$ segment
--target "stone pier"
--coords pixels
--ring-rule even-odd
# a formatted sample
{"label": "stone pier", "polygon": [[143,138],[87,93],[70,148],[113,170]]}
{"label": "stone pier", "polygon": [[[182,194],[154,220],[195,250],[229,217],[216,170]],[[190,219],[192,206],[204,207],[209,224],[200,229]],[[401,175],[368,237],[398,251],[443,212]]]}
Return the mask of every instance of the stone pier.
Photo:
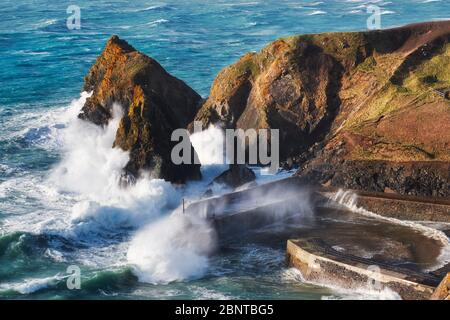
{"label": "stone pier", "polygon": [[320,240],[310,239],[300,239],[298,240],[288,240],[287,245],[287,260],[289,265],[298,269],[301,273],[305,280],[320,285],[329,285],[347,289],[365,289],[380,290],[388,288],[399,294],[402,299],[409,300],[422,300],[430,298],[435,288],[439,282],[439,278],[428,274],[421,273],[373,262],[371,260],[345,254],[339,252],[321,243]]}

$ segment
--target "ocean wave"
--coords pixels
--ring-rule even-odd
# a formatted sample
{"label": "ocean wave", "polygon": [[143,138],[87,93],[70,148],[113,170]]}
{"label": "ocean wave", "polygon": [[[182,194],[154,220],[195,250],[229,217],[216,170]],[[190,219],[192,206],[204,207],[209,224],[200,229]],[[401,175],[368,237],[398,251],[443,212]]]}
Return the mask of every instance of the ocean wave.
{"label": "ocean wave", "polygon": [[188,279],[196,279],[203,275],[206,271],[208,267],[208,256],[215,250],[216,240],[215,229],[211,227],[207,221],[200,217],[190,216],[179,214],[172,214],[142,229],[136,234],[131,243],[127,255],[129,263],[134,266],[134,271],[140,281],[153,284],[166,283]]}
{"label": "ocean wave", "polygon": [[165,23],[168,23],[169,21],[170,20],[162,19],[159,19],[146,23],[146,25],[155,26]]}
{"label": "ocean wave", "polygon": [[13,54],[24,55],[38,56],[41,55],[47,56],[51,55],[51,53],[47,51],[42,51],[24,50],[19,50],[15,52],[13,52]]}
{"label": "ocean wave", "polygon": [[89,277],[81,282],[81,289],[91,292],[98,292],[99,290],[106,291],[114,291],[119,290],[124,288],[128,289],[134,286],[137,282],[137,278],[133,273],[131,268],[121,268],[123,269],[112,270],[108,270],[96,271],[89,275]]}
{"label": "ocean wave", "polygon": [[0,294],[8,294],[8,292],[15,292],[24,295],[28,295],[52,287],[56,286],[64,277],[60,275],[55,275],[55,276],[43,278],[36,278],[26,279],[18,283],[0,284]]}
{"label": "ocean wave", "polygon": [[[125,255],[128,249],[128,234],[143,227],[150,228],[155,224],[160,227],[162,222],[168,230],[174,230],[175,234],[168,232],[166,236],[176,240],[180,236],[197,235],[198,230],[192,230],[192,224],[203,226],[202,218],[198,221],[181,221],[177,218],[171,218],[168,214],[178,207],[181,201],[181,193],[186,191],[188,195],[202,196],[208,181],[190,184],[184,190],[177,190],[167,181],[146,178],[138,179],[135,184],[124,189],[119,184],[123,168],[129,159],[127,153],[112,147],[121,114],[118,111],[106,127],[102,128],[81,120],[77,116],[89,95],[83,92],[80,99],[73,101],[69,107],[59,110],[52,117],[37,115],[33,118],[34,128],[18,131],[24,140],[61,153],[62,159],[47,177],[24,175],[0,184],[0,196],[20,198],[22,193],[28,197],[33,196],[43,209],[31,209],[27,206],[23,206],[24,214],[17,214],[1,221],[6,230],[25,230],[39,235],[43,239],[54,236],[59,238],[43,242],[42,256],[55,262],[74,261],[93,267],[127,263],[120,257]],[[158,256],[157,261],[151,262],[148,256],[144,264],[163,263],[169,265],[166,278],[160,274],[147,276],[162,281],[170,281],[175,278],[181,280],[185,277],[198,276],[205,270],[201,265],[207,265],[207,255],[203,255],[203,243],[195,242],[190,243],[186,239],[186,252],[192,260],[192,268],[169,263],[173,258],[169,256],[165,261]],[[145,265],[141,265],[133,260],[133,244],[140,239],[137,237],[131,245],[130,257],[135,269],[148,270]],[[214,163],[214,155],[206,149],[200,153],[204,162]],[[208,178],[224,167],[210,168],[206,165],[202,170]],[[173,241],[167,240],[159,252],[165,251],[169,252],[178,250],[171,247]],[[75,247],[69,252],[64,249],[64,241],[69,241]],[[16,200],[13,204],[15,210],[22,208]],[[22,239],[23,235],[19,233],[13,240]],[[36,126],[37,123],[47,123],[43,127]],[[208,140],[206,131],[202,139]],[[205,141],[199,141],[199,145],[205,145]],[[3,202],[0,207],[8,204]],[[116,111],[121,108],[115,106]]]}
{"label": "ocean wave", "polygon": [[323,15],[327,14],[327,12],[322,10],[315,10],[306,14],[310,16],[319,15]]}
{"label": "ocean wave", "polygon": [[288,268],[283,273],[283,279],[290,283],[300,282],[301,283],[311,285],[318,287],[324,287],[332,291],[328,294],[323,294],[321,298],[323,300],[401,300],[401,296],[389,288],[386,287],[380,290],[368,286],[366,287],[347,289],[341,287],[335,286],[328,281],[324,282],[318,281],[310,281],[306,280],[298,269],[294,268]]}
{"label": "ocean wave", "polygon": [[[39,262],[36,260],[44,261],[48,258],[54,261],[56,253],[59,255],[58,260],[62,261],[63,257],[58,250],[72,250],[77,248],[76,244],[60,235],[48,233],[36,234],[28,232],[17,231],[8,233],[0,237],[0,259],[5,261],[13,259],[25,264]],[[49,249],[53,252],[50,254]]]}
{"label": "ocean wave", "polygon": [[0,257],[3,257],[13,245],[17,244],[17,243],[25,233],[21,232],[12,232],[14,233],[7,234],[0,237]]}
{"label": "ocean wave", "polygon": [[125,10],[121,9],[120,12],[127,12],[136,13],[143,12],[154,11],[162,9],[168,9],[169,7],[168,5],[164,3],[159,3],[161,4],[157,4],[145,7],[144,8],[130,9]]}
{"label": "ocean wave", "polygon": [[[137,284],[137,279],[130,268],[124,268],[116,270],[86,271],[81,279],[80,287],[82,292],[98,294],[100,292],[105,295],[109,295],[109,292],[113,292],[119,290],[128,289]],[[6,283],[0,284],[0,296],[9,297],[7,296],[13,297],[17,294],[24,295],[34,294],[42,291],[67,289],[67,280],[69,276],[67,274],[59,273],[55,275],[41,278],[27,278],[19,282]],[[78,290],[76,290],[72,293],[76,295]]]}
{"label": "ocean wave", "polygon": [[44,19],[46,20],[42,20],[36,24],[33,25],[33,29],[39,29],[47,27],[53,25],[54,25],[59,21],[56,19]]}
{"label": "ocean wave", "polygon": [[193,286],[189,288],[192,293],[196,298],[196,299],[203,300],[232,300],[235,298],[232,296],[230,296],[218,291],[198,286]]}

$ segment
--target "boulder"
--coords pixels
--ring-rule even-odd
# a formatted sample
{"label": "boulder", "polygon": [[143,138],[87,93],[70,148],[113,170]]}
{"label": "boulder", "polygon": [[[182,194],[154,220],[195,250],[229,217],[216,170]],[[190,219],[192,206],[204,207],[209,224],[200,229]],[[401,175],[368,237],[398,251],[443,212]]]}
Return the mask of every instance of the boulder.
{"label": "boulder", "polygon": [[[171,142],[171,134],[175,129],[184,128],[192,121],[200,106],[201,98],[197,93],[182,81],[167,73],[161,65],[156,61],[135,49],[125,41],[114,35],[108,41],[103,51],[89,71],[85,78],[84,91],[92,92],[92,96],[88,98],[79,116],[80,118],[102,126],[106,125],[112,117],[113,104],[117,103],[122,107],[123,113],[113,146],[118,147],[130,153],[130,160],[124,169],[125,175],[137,177],[143,172],[148,172],[152,178],[162,178],[172,182],[184,182],[188,179],[197,179],[201,177],[199,164],[189,164],[175,165],[171,160],[171,151],[176,142]],[[195,152],[192,147],[192,160]]]}
{"label": "boulder", "polygon": [[255,173],[245,165],[230,165],[228,170],[227,170],[214,179],[213,182],[226,185],[233,188],[236,188],[250,182],[255,181],[256,177]]}

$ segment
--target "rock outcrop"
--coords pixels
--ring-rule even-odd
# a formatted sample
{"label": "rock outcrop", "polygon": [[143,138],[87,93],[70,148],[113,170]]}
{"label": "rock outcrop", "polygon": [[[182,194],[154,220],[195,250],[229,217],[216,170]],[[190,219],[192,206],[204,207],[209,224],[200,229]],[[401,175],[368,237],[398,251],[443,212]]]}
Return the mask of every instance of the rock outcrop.
{"label": "rock outcrop", "polygon": [[450,101],[437,92],[447,92],[450,87],[450,21],[417,24],[394,29],[366,32],[344,33],[330,33],[296,36],[277,40],[258,53],[247,53],[236,63],[222,70],[214,82],[210,95],[194,119],[202,122],[206,128],[210,123],[220,123],[226,128],[256,129],[271,128],[280,130],[280,159],[292,161],[300,166],[299,175],[336,186],[378,191],[389,189],[397,193],[449,197],[450,145]]}
{"label": "rock outcrop", "polygon": [[256,176],[254,172],[245,165],[230,165],[228,170],[227,170],[214,179],[214,182],[221,184],[224,184],[233,188],[236,188],[245,184],[256,180]]}
{"label": "rock outcrop", "polygon": [[130,160],[124,169],[126,174],[136,177],[143,171],[150,172],[152,177],[165,179],[172,182],[183,182],[189,179],[200,179],[200,165],[192,164],[175,165],[171,160],[171,151],[176,142],[170,141],[173,130],[186,127],[194,118],[200,105],[201,97],[182,81],[168,74],[159,63],[136,50],[125,41],[114,36],[109,39],[104,50],[90,70],[85,78],[84,91],[94,92],[86,102],[79,117],[99,125],[106,125],[112,117],[112,107],[115,102],[123,108],[123,114],[115,139],[114,146],[130,152]]}

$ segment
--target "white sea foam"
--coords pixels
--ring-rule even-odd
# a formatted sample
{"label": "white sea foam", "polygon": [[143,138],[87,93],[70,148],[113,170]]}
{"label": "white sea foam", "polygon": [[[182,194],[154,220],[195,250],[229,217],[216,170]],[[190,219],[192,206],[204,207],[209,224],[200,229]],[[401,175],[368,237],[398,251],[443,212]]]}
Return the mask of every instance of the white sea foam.
{"label": "white sea foam", "polygon": [[191,142],[199,157],[200,162],[202,165],[223,164],[224,162],[224,145],[225,141],[223,131],[221,128],[211,125],[208,129],[192,134],[190,137]]}
{"label": "white sea foam", "polygon": [[334,287],[330,287],[335,293],[330,295],[326,295],[322,296],[322,300],[402,300],[400,295],[391,289],[386,287],[380,290],[365,288],[350,289],[346,289]]}
{"label": "white sea foam", "polygon": [[[163,283],[201,276],[208,266],[208,256],[215,247],[215,231],[200,217],[188,217],[176,213],[181,210],[175,210],[181,201],[181,194],[193,190],[188,187],[177,191],[170,183],[163,180],[143,178],[137,180],[135,184],[126,188],[119,187],[119,181],[123,168],[129,160],[128,153],[112,147],[121,115],[119,106],[114,106],[115,113],[107,126],[100,127],[76,118],[89,95],[84,93],[80,99],[73,102],[61,117],[60,122],[65,123],[55,134],[62,149],[63,154],[61,162],[52,170],[47,182],[60,196],[70,194],[74,200],[70,215],[66,219],[68,224],[60,230],[64,235],[82,238],[84,243],[88,241],[96,242],[114,233],[131,228],[138,230],[128,247],[128,261],[143,282]],[[214,134],[219,134],[214,127],[194,138],[199,148],[200,159],[212,166],[215,162],[214,148],[211,148]],[[91,264],[88,260],[96,257],[91,252],[80,252],[80,256],[74,259]],[[121,255],[115,251],[110,259],[110,264]]]}
{"label": "white sea foam", "polygon": [[283,280],[287,282],[300,282],[316,286],[325,287],[331,290],[330,294],[321,295],[323,300],[401,300],[400,295],[388,287],[384,287],[381,289],[372,288],[368,284],[367,287],[362,286],[358,288],[347,289],[333,285],[328,281],[313,281],[313,282],[305,280],[303,276],[299,270],[295,268],[289,268],[283,272]]}
{"label": "white sea foam", "polygon": [[327,12],[322,10],[315,10],[313,11],[308,13],[307,15],[311,16],[318,15],[323,15],[327,14]]}
{"label": "white sea foam", "polygon": [[132,241],[128,253],[128,261],[135,267],[135,271],[140,281],[150,283],[167,283],[192,278],[200,277],[207,270],[208,264],[208,255],[214,250],[216,241],[215,232],[213,228],[203,219],[199,217],[185,215],[177,213],[169,216],[165,217],[158,221],[149,225],[138,232]]}
{"label": "white sea foam", "polygon": [[169,20],[163,19],[158,19],[147,23],[147,25],[153,26],[157,26],[157,25],[169,22]]}
{"label": "white sea foam", "polygon": [[418,231],[430,238],[440,242],[442,246],[441,252],[436,265],[430,270],[436,270],[444,266],[450,262],[450,241],[446,234],[440,230],[423,225],[417,222],[395,219],[397,218],[386,217],[376,214],[361,207],[357,206],[357,195],[351,191],[340,190],[331,198],[336,202],[344,206],[354,212],[369,217],[374,218],[407,227]]}
{"label": "white sea foam", "polygon": [[194,286],[190,288],[190,289],[197,299],[202,300],[231,300],[235,298],[232,296],[227,295],[220,292],[202,287],[196,286]]}
{"label": "white sea foam", "polygon": [[118,148],[112,147],[121,117],[121,106],[113,105],[113,117],[104,128],[76,118],[88,95],[83,93],[82,98],[72,104],[66,115],[70,119],[67,125],[60,133],[60,137],[63,148],[63,159],[53,171],[49,178],[49,182],[62,194],[69,192],[78,195],[79,201],[73,206],[70,221],[76,234],[88,235],[91,231],[94,235],[103,229],[109,232],[126,228],[137,228],[178,206],[180,199],[178,192],[168,182],[161,180],[144,178],[137,180],[135,184],[127,188],[120,187],[119,183],[123,169],[129,160],[129,154]]}
{"label": "white sea foam", "polygon": [[33,293],[50,287],[55,285],[65,277],[59,275],[45,278],[29,279],[25,279],[24,281],[17,283],[12,283],[8,284],[0,285],[0,291],[6,291],[11,290],[19,293],[24,295]]}
{"label": "white sea foam", "polygon": [[429,3],[437,2],[441,2],[441,0],[423,0],[425,1],[420,2],[424,4]]}
{"label": "white sea foam", "polygon": [[[119,191],[117,185],[123,168],[130,159],[127,153],[117,148],[112,148],[120,118],[120,114],[118,112],[116,115],[105,128],[100,127],[73,117],[73,120],[62,133],[61,137],[64,151],[63,161],[55,168],[50,177],[51,182],[55,183],[62,191],[70,191],[90,195],[90,197],[103,199],[109,196],[114,196]],[[114,110],[120,110],[118,106]]]}

